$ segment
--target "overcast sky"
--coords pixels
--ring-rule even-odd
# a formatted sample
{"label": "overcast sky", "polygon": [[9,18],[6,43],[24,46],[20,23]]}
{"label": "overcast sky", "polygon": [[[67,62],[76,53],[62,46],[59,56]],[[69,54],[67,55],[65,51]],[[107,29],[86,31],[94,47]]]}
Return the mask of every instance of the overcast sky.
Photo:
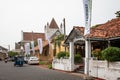
{"label": "overcast sky", "polygon": [[[83,0],[0,0],[0,45],[7,48],[9,44],[11,47],[11,49],[14,49],[14,44],[15,42],[19,42],[21,39],[21,30],[23,30],[25,32],[44,32],[44,27],[48,21],[49,23],[53,17],[56,21],[59,27],[62,21],[63,23],[63,18],[66,18],[66,30],[68,35],[71,30],[72,30],[73,26],[84,26],[84,17],[83,4]],[[93,0],[92,4],[92,25],[94,25],[104,23],[111,19],[116,17],[115,12],[120,10],[120,0]]]}

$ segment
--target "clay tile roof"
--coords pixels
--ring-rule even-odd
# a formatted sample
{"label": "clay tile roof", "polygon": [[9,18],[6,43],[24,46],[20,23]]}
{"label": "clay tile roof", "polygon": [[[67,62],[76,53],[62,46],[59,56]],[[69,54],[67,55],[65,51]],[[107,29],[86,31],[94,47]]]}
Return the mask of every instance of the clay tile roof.
{"label": "clay tile roof", "polygon": [[112,20],[107,22],[104,24],[100,25],[95,28],[92,28],[89,35],[87,36],[91,37],[95,38],[93,37],[98,38],[109,38],[120,37],[120,18],[114,18],[116,19],[112,19]]}
{"label": "clay tile roof", "polygon": [[23,32],[23,40],[29,40],[27,41],[36,40],[39,38],[42,38],[42,40],[45,40],[45,34],[43,33],[39,33],[27,32]]}
{"label": "clay tile roof", "polygon": [[58,29],[59,28],[54,18],[53,18],[50,24],[49,28],[53,28]]}
{"label": "clay tile roof", "polygon": [[80,30],[79,31],[82,36],[84,33],[84,27],[74,26],[75,31],[76,30]]}

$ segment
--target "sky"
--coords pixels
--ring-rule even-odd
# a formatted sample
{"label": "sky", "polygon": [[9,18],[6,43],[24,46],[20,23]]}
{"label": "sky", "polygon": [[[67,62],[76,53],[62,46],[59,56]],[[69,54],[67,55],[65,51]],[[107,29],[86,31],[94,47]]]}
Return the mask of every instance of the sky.
{"label": "sky", "polygon": [[[24,32],[35,32],[44,33],[44,27],[47,23],[48,22],[50,23],[52,18],[54,17],[59,27],[62,22],[63,24],[63,18],[67,19],[66,20],[66,32],[68,35],[73,28],[73,26],[84,26],[84,13],[83,4],[83,0],[0,0],[0,46],[2,46],[6,48],[8,48],[8,45],[10,45],[10,50],[14,49],[15,45],[14,46],[15,42],[17,42],[21,41],[21,33],[22,29]],[[116,17],[115,12],[120,10],[120,0],[92,0],[92,18],[91,25],[101,24],[106,22]]]}

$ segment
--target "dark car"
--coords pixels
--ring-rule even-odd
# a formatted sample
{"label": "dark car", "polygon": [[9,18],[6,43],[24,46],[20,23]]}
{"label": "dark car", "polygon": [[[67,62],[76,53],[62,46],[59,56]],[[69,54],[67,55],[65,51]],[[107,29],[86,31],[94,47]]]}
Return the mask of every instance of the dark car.
{"label": "dark car", "polygon": [[23,66],[24,62],[24,57],[22,56],[19,56],[15,57],[14,67],[15,66],[21,66],[19,67]]}

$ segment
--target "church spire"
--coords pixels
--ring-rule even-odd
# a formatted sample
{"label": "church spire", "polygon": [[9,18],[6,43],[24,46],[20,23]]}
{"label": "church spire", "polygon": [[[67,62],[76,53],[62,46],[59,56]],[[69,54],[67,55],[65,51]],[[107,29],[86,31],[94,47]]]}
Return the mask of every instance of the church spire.
{"label": "church spire", "polygon": [[54,18],[53,17],[49,26],[49,28],[52,28],[59,29],[59,28]]}

